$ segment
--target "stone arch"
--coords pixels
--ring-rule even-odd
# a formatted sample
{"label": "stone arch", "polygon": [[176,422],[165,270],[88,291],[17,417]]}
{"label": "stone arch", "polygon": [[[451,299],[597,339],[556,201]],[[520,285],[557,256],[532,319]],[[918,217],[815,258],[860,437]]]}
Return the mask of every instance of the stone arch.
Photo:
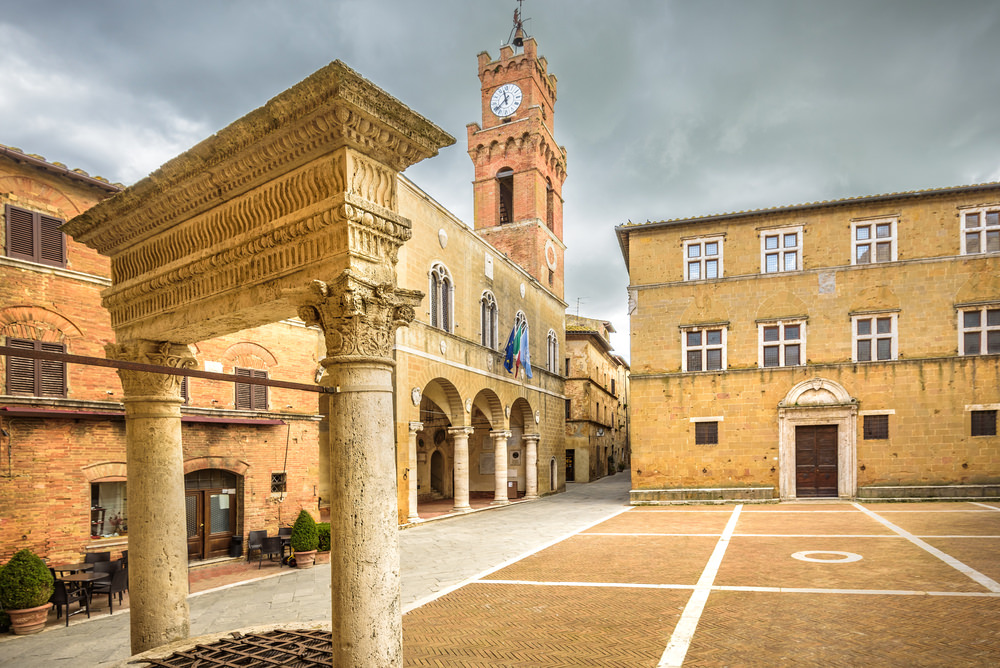
{"label": "stone arch", "polygon": [[681,316],[679,324],[684,325],[724,322],[728,320],[728,311],[722,301],[714,297],[715,285],[709,284],[697,292]]}
{"label": "stone arch", "polygon": [[276,357],[266,348],[259,344],[251,342],[240,342],[230,346],[221,357],[227,366],[266,370],[278,365]]}
{"label": "stone arch", "polygon": [[529,402],[524,397],[519,397],[512,403],[510,413],[510,423],[512,427],[516,425],[524,428],[526,432],[535,432],[535,423],[533,410]]}
{"label": "stone arch", "polygon": [[833,380],[817,377],[799,383],[792,387],[778,406],[779,486],[779,496],[783,499],[797,499],[796,456],[796,441],[797,427],[808,427],[833,425],[837,427],[837,494],[839,498],[855,498],[857,491],[857,419],[858,403],[843,386]]}
{"label": "stone arch", "polygon": [[183,467],[183,471],[185,475],[194,471],[206,469],[220,469],[229,471],[242,477],[246,475],[250,467],[248,463],[235,457],[227,456],[208,456],[188,459],[184,461]]}
{"label": "stone arch", "polygon": [[877,310],[891,310],[900,308],[900,300],[890,286],[886,285],[879,285],[867,287],[859,291],[851,305],[850,312],[868,311]]}
{"label": "stone arch", "polygon": [[0,179],[0,191],[5,192],[32,193],[27,208],[45,209],[45,213],[61,218],[68,213],[70,218],[82,212],[80,205],[61,190],[43,181],[24,176],[9,176]]}
{"label": "stone arch", "polygon": [[81,470],[87,482],[108,481],[125,481],[127,478],[127,462],[121,462],[105,461],[81,467]]}
{"label": "stone arch", "polygon": [[0,336],[64,343],[70,340],[82,337],[82,332],[72,321],[53,311],[36,306],[26,305],[19,305],[0,309]]}
{"label": "stone arch", "polygon": [[[505,428],[505,417],[502,403],[494,391],[490,389],[483,389],[478,392],[473,401],[473,414],[478,409],[489,423],[492,430],[499,430]],[[473,419],[473,427],[476,423]]]}
{"label": "stone arch", "polygon": [[956,293],[955,300],[957,304],[967,304],[989,300],[995,300],[1000,293],[1000,276],[993,272],[983,271],[975,273],[966,280]]}
{"label": "stone arch", "polygon": [[[464,426],[467,422],[462,397],[455,385],[449,380],[439,377],[431,380],[426,384],[420,393],[420,413],[419,420],[425,424],[434,424],[436,413],[441,413],[436,417],[442,417],[452,426]],[[435,405],[439,410],[431,414],[424,412],[435,410],[429,407],[425,410],[425,402],[429,402]]]}
{"label": "stone arch", "polygon": [[787,291],[783,291],[773,295],[762,302],[758,308],[756,315],[757,320],[763,319],[780,318],[795,316],[802,316],[809,313],[809,309],[804,301],[792,293]]}

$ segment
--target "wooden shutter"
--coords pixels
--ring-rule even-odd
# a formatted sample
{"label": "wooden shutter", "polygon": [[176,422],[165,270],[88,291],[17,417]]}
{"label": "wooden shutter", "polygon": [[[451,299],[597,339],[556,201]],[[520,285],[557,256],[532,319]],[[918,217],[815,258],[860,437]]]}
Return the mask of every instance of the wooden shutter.
{"label": "wooden shutter", "polygon": [[38,258],[39,262],[56,266],[65,266],[65,236],[59,228],[63,221],[49,216],[39,215],[39,239]]}
{"label": "wooden shutter", "polygon": [[7,256],[30,260],[34,260],[34,216],[30,211],[7,205],[6,210],[6,220],[7,224],[6,239],[7,245],[6,252]]}
{"label": "wooden shutter", "polygon": [[[8,395],[35,395],[35,359],[7,356],[7,376],[6,381]],[[34,350],[34,342],[30,340],[8,338],[6,343],[7,347],[30,350]]]}
{"label": "wooden shutter", "polygon": [[[252,410],[252,405],[251,387],[249,384],[236,382],[235,385],[235,408],[242,410]],[[235,375],[248,377],[252,375],[251,370],[236,367],[235,370]]]}
{"label": "wooden shutter", "polygon": [[[7,358],[7,393],[34,396],[66,396],[66,367],[64,362],[13,357]],[[8,338],[6,346],[28,350],[37,350],[45,352],[65,353],[65,344]]]}
{"label": "wooden shutter", "polygon": [[[251,385],[252,400],[251,405],[254,410],[267,410],[268,404],[268,387],[264,385]],[[269,376],[265,370],[251,370],[251,377],[265,379]]]}
{"label": "wooden shutter", "polygon": [[[37,360],[39,396],[66,396],[66,367],[64,362],[45,360]],[[65,353],[65,346],[59,343],[37,342],[39,350],[44,352]]]}

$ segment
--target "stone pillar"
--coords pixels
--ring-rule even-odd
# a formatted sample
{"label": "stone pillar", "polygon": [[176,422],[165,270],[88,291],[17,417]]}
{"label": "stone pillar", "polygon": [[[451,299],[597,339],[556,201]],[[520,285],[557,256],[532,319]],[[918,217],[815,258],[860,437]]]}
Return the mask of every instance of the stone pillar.
{"label": "stone pillar", "polygon": [[329,457],[331,535],[334,548],[331,554],[331,595],[333,666],[402,666],[402,637],[393,395],[392,374],[394,363],[391,357],[395,329],[412,321],[421,293],[383,284],[375,284],[346,270],[331,286],[317,281],[298,313],[307,324],[320,326],[324,332],[327,357],[321,362],[327,371],[320,383],[335,391],[322,395],[321,410],[327,421],[327,446],[319,449]]}
{"label": "stone pillar", "polygon": [[[132,653],[136,654],[189,636],[187,536],[181,424],[181,376],[121,369],[117,371],[123,388],[126,426],[127,488],[129,507],[130,631]],[[109,345],[105,348],[109,359],[190,369],[197,364],[188,346],[147,340],[133,340]]]}
{"label": "stone pillar", "polygon": [[467,512],[471,510],[469,502],[469,455],[468,438],[475,430],[470,427],[454,427],[447,431],[453,437],[454,445],[454,504],[453,511],[458,512]]}
{"label": "stone pillar", "polygon": [[537,466],[538,458],[538,443],[540,439],[540,434],[535,433],[531,434],[524,434],[523,439],[526,443],[526,489],[525,500],[532,500],[538,498],[538,470]]}
{"label": "stone pillar", "polygon": [[494,447],[495,489],[494,499],[492,503],[496,505],[505,505],[509,503],[507,492],[507,440],[511,435],[511,431],[501,430],[490,432],[490,436],[493,440]]}
{"label": "stone pillar", "polygon": [[409,422],[408,443],[408,469],[407,473],[408,487],[408,501],[409,509],[407,519],[408,522],[416,522],[420,520],[418,512],[418,473],[417,450],[417,434],[423,430],[423,424],[419,422]]}

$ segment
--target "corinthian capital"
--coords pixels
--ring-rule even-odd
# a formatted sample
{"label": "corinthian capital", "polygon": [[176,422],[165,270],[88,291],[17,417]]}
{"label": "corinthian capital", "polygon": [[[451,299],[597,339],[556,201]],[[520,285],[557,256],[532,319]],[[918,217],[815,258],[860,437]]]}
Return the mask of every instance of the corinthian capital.
{"label": "corinthian capital", "polygon": [[[196,366],[196,361],[189,346],[167,342],[139,339],[118,343],[106,344],[106,356],[110,359],[176,368],[192,368]],[[135,370],[119,369],[118,373],[127,399],[137,397],[180,400],[182,376]]]}
{"label": "corinthian capital", "polygon": [[300,298],[298,314],[307,324],[319,326],[325,334],[327,358],[323,364],[339,361],[390,360],[396,328],[408,325],[415,317],[416,309],[425,294],[419,291],[405,289],[389,284],[374,284],[345,271],[335,282],[328,284],[321,281],[314,281],[305,297]]}

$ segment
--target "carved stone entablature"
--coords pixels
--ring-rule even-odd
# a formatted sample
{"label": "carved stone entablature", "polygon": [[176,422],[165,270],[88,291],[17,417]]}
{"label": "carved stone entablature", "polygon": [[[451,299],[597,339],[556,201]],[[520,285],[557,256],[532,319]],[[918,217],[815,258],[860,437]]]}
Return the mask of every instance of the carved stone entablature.
{"label": "carved stone entablature", "polygon": [[[105,348],[106,356],[111,359],[183,369],[193,368],[198,364],[190,348],[185,345],[167,342],[144,340],[133,340],[123,343],[108,343]],[[118,369],[118,373],[125,395],[126,401],[133,399],[152,399],[181,401],[181,388],[182,376],[124,369]]]}
{"label": "carved stone entablature", "polygon": [[398,172],[422,159],[436,155],[439,148],[453,144],[455,139],[362,77],[337,60],[178,157],[171,160],[147,178],[63,225],[64,232],[110,257],[151,234],[168,229],[346,146]]}
{"label": "carved stone entablature", "polygon": [[374,284],[346,271],[331,285],[315,280],[306,295],[302,297],[298,313],[307,325],[319,326],[324,331],[327,357],[322,362],[323,366],[349,361],[376,360],[380,362],[390,361],[397,327],[408,325],[415,317],[416,309],[424,295],[419,291],[404,289],[388,284]]}

